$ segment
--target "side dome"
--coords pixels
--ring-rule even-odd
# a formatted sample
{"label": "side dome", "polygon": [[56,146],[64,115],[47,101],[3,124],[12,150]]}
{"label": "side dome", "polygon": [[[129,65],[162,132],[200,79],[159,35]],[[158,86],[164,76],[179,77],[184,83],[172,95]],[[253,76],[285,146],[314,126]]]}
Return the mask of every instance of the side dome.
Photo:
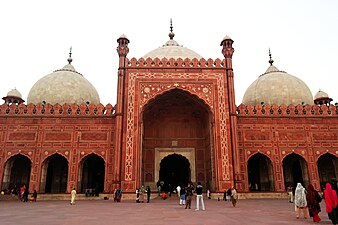
{"label": "side dome", "polygon": [[306,104],[313,105],[313,97],[311,92],[307,85],[303,81],[298,78],[278,69],[272,65],[273,61],[274,60],[270,59],[270,66],[265,73],[259,76],[247,89],[244,95],[243,100],[243,104],[248,105],[266,104],[273,105],[273,104],[280,105],[284,104],[287,105],[291,105]]}
{"label": "side dome", "polygon": [[172,58],[177,59],[179,58],[184,59],[188,58],[191,59],[195,58],[199,59],[203,58],[198,53],[194,52],[194,51],[180,45],[174,40],[173,39],[175,35],[173,31],[172,23],[170,27],[171,31],[169,35],[170,40],[166,42],[163,46],[153,50],[144,55],[143,58],[165,58],[169,59]]}
{"label": "side dome", "polygon": [[49,103],[53,105],[57,103],[61,105],[66,103],[67,104],[71,104],[75,103],[79,105],[83,103],[89,104],[92,103],[96,105],[100,103],[100,99],[97,91],[93,85],[79,73],[75,69],[71,64],[72,59],[68,58],[69,63],[61,69],[57,70],[50,74],[45,76],[36,82],[31,89],[28,95],[27,102],[35,104],[42,103]]}

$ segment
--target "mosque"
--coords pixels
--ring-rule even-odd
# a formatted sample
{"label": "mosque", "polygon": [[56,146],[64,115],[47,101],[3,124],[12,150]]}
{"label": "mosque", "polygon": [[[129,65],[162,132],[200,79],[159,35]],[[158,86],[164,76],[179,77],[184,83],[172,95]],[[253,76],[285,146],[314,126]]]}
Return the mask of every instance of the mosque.
{"label": "mosque", "polygon": [[318,190],[324,182],[337,178],[338,168],[338,106],[331,104],[332,99],[324,91],[319,91],[314,97],[306,84],[295,76],[278,69],[271,57],[265,71],[247,88],[241,105],[235,106],[234,75],[232,64],[233,40],[227,35],[220,43],[220,50],[225,58],[207,60],[195,52],[177,43],[171,26],[168,41],[162,46],[146,54],[140,59],[128,58],[129,40],[124,34],[117,39],[118,64],[116,105],[102,105],[96,88],[72,65],[71,52],[66,66],[43,77],[34,84],[25,101],[18,90],[12,90],[3,98],[4,102],[0,107],[0,188],[5,189],[26,184],[31,192],[36,189],[40,193],[69,193],[74,187],[80,194],[91,188],[101,193],[111,193],[117,188],[122,188],[125,193],[135,193],[135,189],[143,185],[150,185],[154,190],[159,182],[173,187],[199,181],[214,192],[221,192],[233,186],[241,193],[262,192],[280,193],[299,182],[305,185],[312,183]]}

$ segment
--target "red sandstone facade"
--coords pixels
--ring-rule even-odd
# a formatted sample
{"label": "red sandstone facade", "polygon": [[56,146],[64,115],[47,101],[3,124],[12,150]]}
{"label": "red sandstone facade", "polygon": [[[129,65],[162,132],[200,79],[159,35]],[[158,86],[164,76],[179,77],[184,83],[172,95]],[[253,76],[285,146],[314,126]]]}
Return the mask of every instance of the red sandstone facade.
{"label": "red sandstone facade", "polygon": [[127,59],[129,39],[122,37],[118,39],[119,68],[118,73],[117,103],[115,107],[111,105],[63,105],[3,104],[0,108],[0,184],[3,190],[16,183],[20,185],[26,183],[31,191],[35,189],[41,193],[68,193],[74,186],[80,192],[94,188],[100,192],[110,193],[119,186],[126,192],[134,193],[135,189],[145,184],[155,188],[158,181],[163,179],[173,185],[189,181],[200,182],[218,192],[235,185],[240,192],[259,191],[284,192],[287,185],[294,185],[295,182],[312,183],[319,189],[320,183],[337,177],[338,132],[338,109],[334,106],[301,105],[295,106],[241,105],[236,107],[235,102],[232,60],[233,48],[231,39],[224,39],[221,44],[224,59],[209,60],[185,59]]}

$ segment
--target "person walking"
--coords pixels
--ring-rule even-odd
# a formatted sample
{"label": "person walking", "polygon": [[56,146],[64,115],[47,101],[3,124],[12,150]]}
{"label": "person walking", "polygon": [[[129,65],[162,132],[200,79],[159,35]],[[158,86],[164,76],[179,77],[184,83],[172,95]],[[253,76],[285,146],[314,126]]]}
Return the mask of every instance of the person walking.
{"label": "person walking", "polygon": [[322,199],[318,192],[318,191],[315,190],[312,184],[309,184],[307,190],[306,196],[310,217],[313,217],[313,222],[320,222],[321,220],[318,214],[321,210],[320,206],[319,202],[320,203]]}
{"label": "person walking", "polygon": [[235,188],[233,186],[231,189],[231,200],[233,207],[236,207],[237,202],[238,198],[238,194]]}
{"label": "person walking", "polygon": [[197,197],[196,198],[196,207],[195,211],[198,211],[199,209],[199,202],[201,202],[202,211],[203,210],[205,210],[205,207],[203,197],[203,188],[200,181],[199,183],[198,181],[198,185],[196,187],[196,193]]}
{"label": "person walking", "polygon": [[233,188],[229,188],[227,191],[227,200],[230,202],[231,201],[232,189]]}
{"label": "person walking", "polygon": [[334,225],[338,224],[338,212],[337,201],[338,203],[337,195],[336,191],[332,189],[332,187],[330,183],[326,183],[326,188],[324,191],[324,197],[326,205],[326,211],[328,214],[328,216],[331,221]]}
{"label": "person walking", "polygon": [[75,204],[75,200],[77,192],[76,191],[74,187],[73,190],[71,192],[71,200],[70,204],[73,205]]}
{"label": "person walking", "polygon": [[210,189],[207,189],[207,199],[211,199],[211,193]]}
{"label": "person walking", "polygon": [[297,187],[296,187],[294,199],[296,215],[297,219],[299,219],[300,215],[300,211],[303,211],[303,215],[305,220],[308,216],[308,212],[306,196],[305,189],[301,184],[302,183],[297,183]]}
{"label": "person walking", "polygon": [[185,189],[185,191],[186,205],[185,209],[189,208],[190,210],[191,208],[191,201],[193,194],[193,188],[189,182],[188,185]]}

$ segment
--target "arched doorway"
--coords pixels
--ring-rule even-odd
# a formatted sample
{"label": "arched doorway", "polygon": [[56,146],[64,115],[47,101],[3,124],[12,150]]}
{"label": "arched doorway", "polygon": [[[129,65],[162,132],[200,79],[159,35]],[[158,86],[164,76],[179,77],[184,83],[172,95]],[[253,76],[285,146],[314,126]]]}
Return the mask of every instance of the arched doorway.
{"label": "arched doorway", "polygon": [[294,153],[292,153],[284,158],[283,161],[283,166],[284,182],[285,188],[290,187],[288,186],[296,187],[297,183],[301,183],[304,187],[307,187],[309,183],[308,169],[307,164],[304,158]]}
{"label": "arched doorway", "polygon": [[248,161],[248,174],[249,190],[252,191],[260,191],[264,192],[269,191],[274,191],[273,169],[271,160],[266,156],[262,154],[258,153],[250,157]]}
{"label": "arched doorway", "polygon": [[30,180],[31,166],[31,162],[29,158],[21,154],[20,154],[13,156],[7,160],[7,161],[4,168],[4,172],[2,190],[9,188],[10,189],[14,187],[14,185],[17,187],[21,187],[22,185],[26,185],[27,189],[28,188]]}
{"label": "arched doorway", "polygon": [[96,195],[104,190],[105,167],[105,163],[103,159],[95,154],[91,154],[82,159],[82,160],[80,164],[79,173],[78,190],[81,192],[85,192],[87,188],[88,189],[95,190]]}
{"label": "arched doorway", "polygon": [[163,191],[169,191],[169,186],[172,190],[179,185],[184,188],[187,184],[187,183],[191,181],[191,177],[190,164],[188,160],[184,156],[177,154],[171,154],[163,159],[160,164],[159,179],[159,180],[163,182]]}
{"label": "arched doorway", "polygon": [[43,163],[41,172],[40,191],[42,193],[62,193],[66,192],[67,188],[68,172],[68,161],[62,156],[58,154],[54,154],[45,159]]}
{"label": "arched doorway", "polygon": [[141,183],[156,188],[159,177],[159,168],[156,161],[156,149],[173,150],[167,154],[174,154],[177,149],[189,149],[194,152],[193,155],[196,155],[195,162],[190,163],[191,174],[196,175],[196,179],[204,184],[209,183],[211,190],[215,182],[212,173],[213,159],[211,156],[211,152],[213,136],[213,132],[211,123],[212,114],[208,106],[202,100],[188,92],[178,89],[174,89],[164,93],[149,101],[144,108],[142,118],[142,144],[141,163],[140,167],[141,171]]}
{"label": "arched doorway", "polygon": [[325,183],[327,182],[331,182],[333,180],[337,180],[338,178],[338,161],[337,157],[331,154],[327,153],[319,157],[318,162],[317,160],[318,170],[320,181],[321,187],[325,187]]}

